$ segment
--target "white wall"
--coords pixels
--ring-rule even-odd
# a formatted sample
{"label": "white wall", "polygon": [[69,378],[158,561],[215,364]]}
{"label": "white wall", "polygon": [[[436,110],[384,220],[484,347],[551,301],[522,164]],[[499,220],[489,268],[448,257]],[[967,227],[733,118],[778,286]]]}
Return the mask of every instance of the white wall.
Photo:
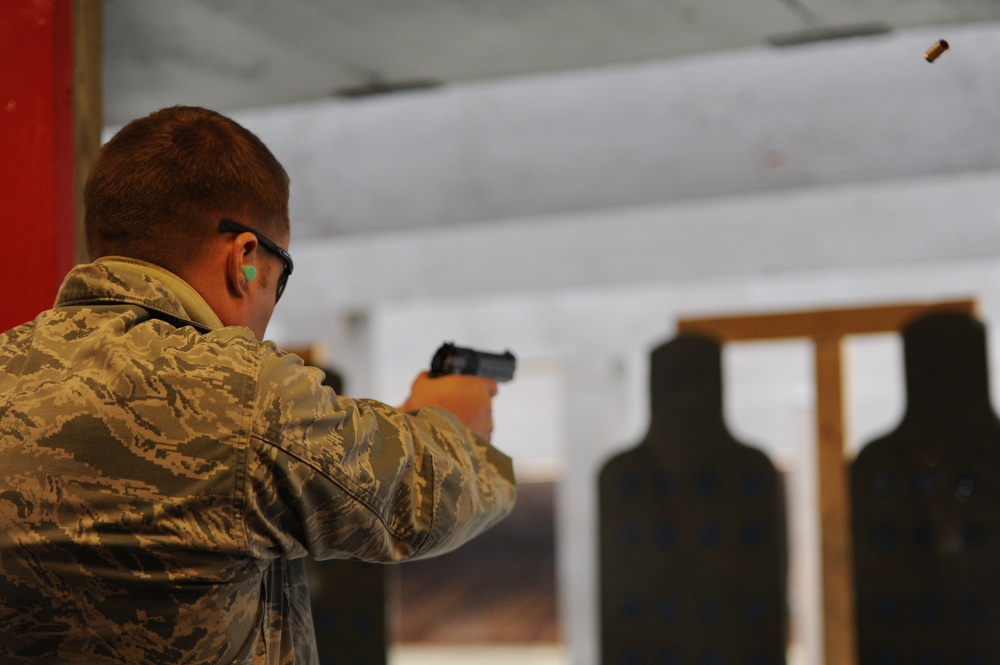
{"label": "white wall", "polygon": [[[293,175],[292,212],[300,239],[517,220],[799,189],[1000,169],[1000,85],[994,71],[1000,56],[1000,24],[952,26],[783,49],[757,49],[599,69],[483,82],[349,102],[326,101],[238,115],[271,146]],[[923,52],[945,35],[952,47],[933,64],[925,62]]]}

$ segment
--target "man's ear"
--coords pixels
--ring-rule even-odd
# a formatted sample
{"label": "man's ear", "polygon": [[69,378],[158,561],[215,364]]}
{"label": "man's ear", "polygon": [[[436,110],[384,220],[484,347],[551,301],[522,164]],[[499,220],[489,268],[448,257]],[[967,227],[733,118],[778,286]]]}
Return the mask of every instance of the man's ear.
{"label": "man's ear", "polygon": [[255,264],[257,255],[258,241],[252,233],[241,233],[235,238],[230,246],[227,257],[226,270],[227,285],[233,296],[244,299],[249,293],[249,282],[251,281],[243,270],[244,266],[252,266],[256,272]]}

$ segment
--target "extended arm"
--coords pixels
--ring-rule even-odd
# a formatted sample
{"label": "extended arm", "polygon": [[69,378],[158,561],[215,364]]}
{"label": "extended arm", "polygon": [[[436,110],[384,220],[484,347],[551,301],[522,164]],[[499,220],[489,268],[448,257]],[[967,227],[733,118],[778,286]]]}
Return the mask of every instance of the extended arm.
{"label": "extended arm", "polygon": [[[513,506],[515,490],[511,461],[463,423],[454,412],[433,406],[436,392],[468,394],[450,381],[490,381],[473,377],[417,378],[405,412],[372,400],[355,400],[338,396],[320,384],[319,372],[304,367],[292,356],[277,353],[268,358],[263,368],[251,436],[247,502],[250,548],[257,556],[300,556],[308,552],[316,558],[355,557],[368,560],[395,561],[449,551],[501,520]],[[480,412],[474,405],[489,401],[489,386],[479,385],[481,395],[465,398],[454,396],[451,406],[461,411],[460,401],[471,401],[470,412]]]}

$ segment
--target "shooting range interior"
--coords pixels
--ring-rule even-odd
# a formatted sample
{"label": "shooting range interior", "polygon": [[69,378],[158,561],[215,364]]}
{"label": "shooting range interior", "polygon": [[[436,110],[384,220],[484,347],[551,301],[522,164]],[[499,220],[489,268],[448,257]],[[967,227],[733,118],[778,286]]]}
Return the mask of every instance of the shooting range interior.
{"label": "shooting range interior", "polygon": [[[908,566],[888,564],[899,585],[876,599],[856,595],[874,546],[909,554],[929,570],[964,570],[971,580],[991,580],[1000,545],[980,501],[997,495],[992,434],[964,433],[980,447],[969,459],[926,443],[925,457],[885,453],[916,394],[908,376],[960,338],[983,350],[983,361],[962,358],[960,379],[984,371],[996,396],[1000,362],[1000,4],[761,0],[655,4],[642,0],[540,0],[532,3],[348,2],[217,3],[210,0],[78,0],[64,4],[9,0],[2,9],[1,69],[34,68],[4,107],[11,121],[24,118],[21,94],[48,100],[53,113],[12,127],[5,183],[32,167],[52,189],[28,192],[8,183],[4,217],[40,219],[19,244],[41,249],[17,254],[3,268],[6,283],[30,284],[5,301],[4,330],[50,305],[79,231],[69,188],[55,209],[38,212],[29,201],[59,199],[62,183],[79,182],[100,143],[128,120],[172,104],[199,104],[229,114],[267,143],[291,176],[293,274],[266,337],[338,375],[344,393],[398,404],[441,342],[518,355],[517,373],[496,398],[494,443],[513,457],[521,486],[518,508],[506,522],[452,554],[377,570],[369,613],[339,628],[332,609],[321,624],[329,635],[370,636],[366,664],[526,663],[530,665],[756,662],[772,646],[744,646],[739,636],[771,635],[787,665],[936,662],[960,633],[968,644],[953,662],[976,663],[1000,634],[1000,610],[964,585],[918,587]],[[739,555],[763,542],[777,549],[761,564],[780,598],[737,597],[751,573],[676,589],[670,584],[713,570],[745,570]],[[641,572],[654,601],[637,592],[616,599],[605,580],[613,572]],[[941,311],[973,319],[924,333],[909,326]],[[710,418],[685,401],[681,384],[719,400]],[[60,117],[53,81],[73,80],[73,113]],[[61,156],[37,167],[30,136],[64,148]],[[677,643],[649,644],[626,628],[668,637],[671,620],[684,627]],[[884,504],[877,515],[862,498],[883,491],[908,505]],[[704,459],[690,432],[730,447]],[[718,346],[679,352],[684,335],[704,336]],[[895,631],[907,616],[917,622],[907,647]],[[701,520],[687,524],[670,512],[681,506]],[[692,368],[656,378],[659,364]],[[653,397],[663,384],[673,398],[664,404]],[[770,512],[751,513],[762,495]]]}

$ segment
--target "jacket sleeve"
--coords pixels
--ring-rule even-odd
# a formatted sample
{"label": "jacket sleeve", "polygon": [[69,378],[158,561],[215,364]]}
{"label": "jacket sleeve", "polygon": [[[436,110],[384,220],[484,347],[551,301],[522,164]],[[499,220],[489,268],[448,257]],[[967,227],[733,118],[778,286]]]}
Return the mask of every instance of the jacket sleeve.
{"label": "jacket sleeve", "polygon": [[511,459],[474,434],[445,409],[428,408],[409,414],[373,400],[355,400],[340,396],[321,384],[322,371],[304,366],[299,358],[265,346],[250,429],[244,507],[250,553],[261,558],[310,555],[318,559],[351,557],[372,561],[396,561],[445,553],[491,527],[511,510],[516,495]]}

